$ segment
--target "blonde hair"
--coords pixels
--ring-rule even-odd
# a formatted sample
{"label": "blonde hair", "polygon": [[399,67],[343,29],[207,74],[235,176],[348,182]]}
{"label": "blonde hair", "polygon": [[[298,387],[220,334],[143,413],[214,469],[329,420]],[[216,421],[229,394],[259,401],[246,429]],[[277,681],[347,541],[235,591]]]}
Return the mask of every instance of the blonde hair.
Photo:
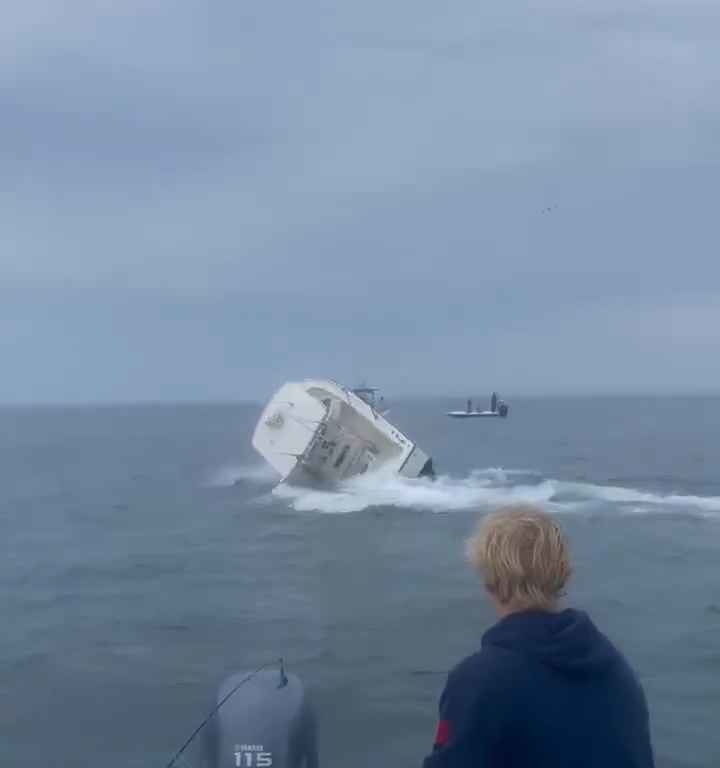
{"label": "blonde hair", "polygon": [[540,509],[531,505],[519,504],[503,507],[481,520],[476,532],[467,542],[467,556],[484,580],[486,589],[503,605],[511,605],[516,609],[551,608],[560,596],[572,572],[566,540],[560,528],[554,520]]}

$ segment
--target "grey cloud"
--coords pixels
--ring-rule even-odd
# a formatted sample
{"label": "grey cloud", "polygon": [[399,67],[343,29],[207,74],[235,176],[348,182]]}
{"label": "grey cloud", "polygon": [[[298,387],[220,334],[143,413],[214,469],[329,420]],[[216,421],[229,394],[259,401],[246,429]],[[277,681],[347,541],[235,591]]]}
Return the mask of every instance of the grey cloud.
{"label": "grey cloud", "polygon": [[[276,379],[307,373],[375,377],[398,389],[441,389],[486,372],[511,389],[593,388],[587,371],[607,367],[595,386],[657,387],[662,344],[647,328],[663,328],[684,365],[688,387],[700,370],[710,386],[720,386],[720,372],[704,362],[710,348],[709,324],[712,300],[720,275],[715,255],[720,113],[718,94],[720,11],[714,2],[613,2],[480,5],[471,2],[329,3],[104,3],[79,0],[62,8],[49,0],[13,8],[0,35],[0,289],[3,356],[10,373],[0,385],[0,399],[53,399],[236,396],[261,394]],[[578,371],[562,350],[587,342],[598,361]],[[613,333],[602,315],[620,316],[635,333]],[[465,358],[466,339],[483,340],[483,356]],[[430,347],[442,362],[443,376],[426,369]],[[534,362],[521,377],[516,362],[524,353]]]}

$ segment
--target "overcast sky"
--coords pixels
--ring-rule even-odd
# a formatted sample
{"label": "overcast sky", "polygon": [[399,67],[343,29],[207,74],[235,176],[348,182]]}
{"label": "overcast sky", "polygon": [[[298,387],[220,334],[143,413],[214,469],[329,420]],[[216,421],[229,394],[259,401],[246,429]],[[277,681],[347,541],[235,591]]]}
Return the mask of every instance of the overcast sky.
{"label": "overcast sky", "polygon": [[251,0],[15,0],[4,5],[0,43],[0,402],[265,398],[283,380],[315,375],[353,383],[365,378],[394,393],[466,393],[498,388],[505,393],[720,390],[720,4],[715,0],[496,0],[295,1]]}

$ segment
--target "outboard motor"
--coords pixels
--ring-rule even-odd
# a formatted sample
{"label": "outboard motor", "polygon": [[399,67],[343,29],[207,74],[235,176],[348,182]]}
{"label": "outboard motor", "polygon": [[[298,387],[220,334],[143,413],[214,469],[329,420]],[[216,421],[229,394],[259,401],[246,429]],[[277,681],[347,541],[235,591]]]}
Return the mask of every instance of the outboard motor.
{"label": "outboard motor", "polygon": [[266,670],[250,675],[240,673],[232,675],[223,682],[217,694],[217,704],[221,704],[208,724],[205,735],[206,756],[205,765],[209,768],[318,768],[317,726],[315,716],[302,683],[297,676],[285,673],[281,666],[280,670]]}
{"label": "outboard motor", "polygon": [[436,480],[436,474],[434,469],[433,462],[432,458],[428,458],[420,472],[418,477],[426,477],[432,480]]}

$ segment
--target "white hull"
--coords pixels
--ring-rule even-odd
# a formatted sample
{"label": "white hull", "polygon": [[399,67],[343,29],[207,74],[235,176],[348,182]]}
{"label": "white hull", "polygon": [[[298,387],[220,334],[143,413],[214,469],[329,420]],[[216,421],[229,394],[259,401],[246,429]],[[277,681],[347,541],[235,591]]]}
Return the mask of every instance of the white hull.
{"label": "white hull", "polygon": [[410,477],[432,474],[432,463],[427,455],[364,400],[349,390],[330,380],[307,380],[284,384],[263,410],[252,438],[253,447],[280,473],[281,480],[293,484],[319,484],[334,483],[371,471],[383,470]]}
{"label": "white hull", "polygon": [[465,411],[451,411],[446,414],[453,418],[502,418],[502,415],[496,411],[473,411],[469,412]]}

